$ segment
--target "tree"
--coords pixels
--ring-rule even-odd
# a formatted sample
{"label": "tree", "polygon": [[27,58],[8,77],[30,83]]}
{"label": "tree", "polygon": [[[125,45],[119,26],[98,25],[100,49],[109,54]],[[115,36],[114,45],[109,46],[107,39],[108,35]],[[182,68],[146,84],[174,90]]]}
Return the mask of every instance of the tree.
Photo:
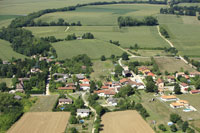
{"label": "tree", "polygon": [[192,128],[188,127],[187,129],[187,133],[195,133],[195,132]]}
{"label": "tree", "polygon": [[200,78],[198,78],[198,79],[195,83],[195,87],[196,89],[200,89]]}
{"label": "tree", "polygon": [[70,128],[70,133],[78,133],[77,129],[75,127],[71,127],[73,128]]}
{"label": "tree", "polygon": [[181,120],[181,116],[177,115],[179,114],[172,113],[174,114],[170,114],[170,122],[171,120],[174,124],[175,123],[180,120]]}
{"label": "tree", "polygon": [[8,89],[5,82],[1,82],[3,83],[0,83],[0,91],[3,92],[8,90]]}
{"label": "tree", "polygon": [[84,33],[82,37],[82,38],[87,39],[94,39],[94,35],[91,33]]}
{"label": "tree", "polygon": [[103,54],[101,57],[101,61],[105,61],[106,59],[106,58]]}
{"label": "tree", "polygon": [[98,105],[95,107],[96,113],[100,116],[101,116],[106,112],[104,108],[102,106]]}
{"label": "tree", "polygon": [[121,57],[122,57],[122,60],[129,60],[128,54],[125,52],[124,51]]}
{"label": "tree", "polygon": [[118,75],[122,75],[123,68],[119,65],[116,65],[115,68],[115,73],[118,77]]}
{"label": "tree", "polygon": [[174,90],[175,94],[181,94],[181,90],[179,85],[177,84],[175,84]]}
{"label": "tree", "polygon": [[110,58],[113,59],[115,58],[115,55],[112,54]]}
{"label": "tree", "polygon": [[189,126],[188,122],[186,121],[185,121],[182,126],[182,131],[185,132],[186,132],[186,131]]}
{"label": "tree", "polygon": [[77,124],[78,122],[77,118],[75,117],[77,116],[71,115],[69,121],[70,124]]}
{"label": "tree", "polygon": [[200,20],[200,16],[198,16],[198,20]]}
{"label": "tree", "polygon": [[90,83],[90,93],[94,93],[92,92],[97,89],[96,87],[96,83],[92,80]]}
{"label": "tree", "polygon": [[173,124],[170,128],[172,132],[176,132],[177,130],[176,126]]}
{"label": "tree", "polygon": [[159,129],[163,131],[167,131],[166,126],[165,128],[164,124],[160,124],[158,127]]}

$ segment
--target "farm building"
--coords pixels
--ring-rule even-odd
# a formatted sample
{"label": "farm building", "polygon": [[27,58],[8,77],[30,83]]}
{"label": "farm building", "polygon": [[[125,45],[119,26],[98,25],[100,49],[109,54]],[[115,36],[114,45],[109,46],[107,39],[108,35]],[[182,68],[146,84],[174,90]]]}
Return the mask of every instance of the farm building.
{"label": "farm building", "polygon": [[80,116],[81,118],[86,117],[88,117],[90,112],[89,109],[77,109],[77,116]]}
{"label": "farm building", "polygon": [[161,98],[161,100],[166,102],[171,101],[175,101],[179,100],[176,96],[172,95],[166,96],[167,95],[162,95]]}

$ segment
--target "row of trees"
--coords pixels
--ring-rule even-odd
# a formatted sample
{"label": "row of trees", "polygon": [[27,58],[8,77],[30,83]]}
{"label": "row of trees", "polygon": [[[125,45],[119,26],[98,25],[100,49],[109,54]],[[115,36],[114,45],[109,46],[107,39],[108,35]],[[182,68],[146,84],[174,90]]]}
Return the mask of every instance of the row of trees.
{"label": "row of trees", "polygon": [[139,20],[135,18],[132,18],[129,16],[124,17],[120,16],[121,17],[117,17],[119,18],[117,19],[119,27],[132,26],[139,26],[144,25],[151,26],[158,25],[158,21],[155,17],[151,16],[148,16],[143,19],[144,20]]}
{"label": "row of trees", "polygon": [[[94,39],[94,35],[93,34],[89,32],[90,33],[85,33],[82,35],[82,39]],[[77,38],[78,37],[74,34],[76,33],[72,34],[71,34],[66,37],[65,40],[76,40]]]}
{"label": "row of trees", "polygon": [[200,14],[200,7],[196,6],[188,6],[190,7],[184,6],[185,7],[181,6],[172,6],[168,8],[161,8],[160,11],[161,14],[170,14],[183,15],[192,16],[196,16],[196,13],[199,12]]}
{"label": "row of trees", "polygon": [[23,54],[29,56],[37,54],[41,54],[45,52],[45,51],[49,51],[51,46],[47,41],[37,38],[34,37],[31,31],[29,31],[25,29],[17,28],[2,28],[2,30],[0,32],[0,39],[2,39],[8,41],[13,45],[10,46],[14,49],[13,50],[21,54]]}
{"label": "row of trees", "polygon": [[164,28],[166,27],[160,26],[160,31],[162,35],[166,38],[170,38],[170,37],[166,29]]}

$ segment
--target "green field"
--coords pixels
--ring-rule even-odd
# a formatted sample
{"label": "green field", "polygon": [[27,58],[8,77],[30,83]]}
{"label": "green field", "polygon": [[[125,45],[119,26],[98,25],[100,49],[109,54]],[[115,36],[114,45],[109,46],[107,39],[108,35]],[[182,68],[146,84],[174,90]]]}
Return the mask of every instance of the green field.
{"label": "green field", "polygon": [[117,18],[120,16],[130,16],[140,18],[142,19],[145,16],[153,15],[158,14],[161,7],[165,7],[163,5],[159,5],[141,4],[117,4],[113,5],[103,5],[93,6],[89,6],[78,8],[74,11],[66,12],[58,12],[46,14],[35,20],[37,20],[39,19],[45,22],[58,21],[59,18],[63,18],[66,21],[72,23],[70,22],[74,22],[81,21],[82,25],[97,26],[110,26],[117,25]]}
{"label": "green field", "polygon": [[116,55],[120,55],[124,52],[118,48],[118,47],[107,42],[102,41],[94,39],[92,40],[84,40],[66,41],[58,42],[53,44],[53,46],[56,50],[58,55],[58,59],[63,59],[70,58],[74,56],[76,56],[80,54],[86,54],[93,59],[98,59],[103,55],[107,56],[105,57],[109,57],[113,54]]}
{"label": "green field", "polygon": [[91,32],[97,40],[107,41],[111,40],[115,41],[119,41],[122,47],[127,48],[134,45],[136,43],[141,47],[165,47],[169,47],[168,43],[167,43],[158,35],[157,28],[154,26],[150,27],[150,26],[130,27],[122,28],[120,29],[116,26],[83,26],[69,27],[69,30],[65,31],[67,27],[65,26],[55,26],[53,27],[27,27],[26,29],[30,30],[34,33],[33,34],[39,37],[50,36],[54,36],[57,38],[64,38],[69,34],[75,33],[76,35],[80,35],[80,36],[87,32]]}
{"label": "green field", "polygon": [[36,103],[31,107],[30,112],[52,112],[52,110],[58,98],[58,95],[53,95],[49,96],[38,96],[38,99]]}
{"label": "green field", "polygon": [[171,38],[170,39],[170,40],[179,51],[180,54],[182,55],[195,56],[199,57],[200,55],[200,44],[199,46],[200,40],[200,21],[198,21],[196,17],[185,16],[167,15],[159,15],[158,18],[160,23],[166,27],[169,32]]}
{"label": "green field", "polygon": [[12,58],[13,57],[18,58],[22,58],[22,59],[26,57],[26,56],[20,54],[15,52],[11,47],[9,42],[5,41],[0,39],[0,58],[3,60],[8,60]]}
{"label": "green field", "polygon": [[0,83],[5,82],[7,86],[7,87],[11,88],[12,86],[12,79],[10,78],[0,78]]}
{"label": "green field", "polygon": [[94,61],[93,64],[93,68],[94,72],[91,73],[91,79],[96,80],[102,80],[106,78],[106,77],[110,75],[110,74],[114,69],[114,63],[113,65],[112,61],[108,60],[104,61]]}
{"label": "green field", "polygon": [[164,50],[130,50],[133,52],[141,55],[142,56],[146,57],[157,56],[167,56],[171,54],[164,52]]}

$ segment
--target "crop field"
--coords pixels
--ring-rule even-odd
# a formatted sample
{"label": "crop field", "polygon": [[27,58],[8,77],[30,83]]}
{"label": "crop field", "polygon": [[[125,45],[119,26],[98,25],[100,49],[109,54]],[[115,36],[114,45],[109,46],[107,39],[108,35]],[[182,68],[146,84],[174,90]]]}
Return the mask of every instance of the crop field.
{"label": "crop field", "polygon": [[53,108],[55,103],[56,103],[58,96],[59,95],[53,95],[49,96],[38,96],[38,99],[36,103],[31,107],[30,112],[51,112]]}
{"label": "crop field", "polygon": [[13,50],[10,45],[12,45],[8,42],[0,39],[0,58],[3,60],[8,60],[12,58],[13,57],[18,58],[22,58],[22,59],[26,57],[26,56],[20,54],[14,51]]}
{"label": "crop field", "polygon": [[107,5],[89,6],[77,8],[75,11],[65,12],[58,12],[46,14],[35,20],[36,21],[39,19],[43,21],[44,22],[58,21],[59,18],[63,18],[66,21],[71,23],[73,22],[82,21],[80,22],[84,25],[95,26],[110,26],[117,25],[117,18],[120,16],[130,16],[138,18],[142,18],[145,16],[153,15],[158,14],[161,7],[165,7],[163,5],[159,5],[141,4],[117,4],[113,5]]}
{"label": "crop field", "polygon": [[110,75],[110,74],[114,68],[114,63],[113,65],[112,61],[108,60],[104,61],[96,61],[96,59],[93,63],[93,68],[94,72],[91,73],[91,79],[96,80],[102,80],[102,78],[104,78]]}
{"label": "crop field", "polygon": [[166,26],[169,33],[171,37],[170,40],[179,51],[180,54],[182,55],[195,56],[199,57],[200,55],[200,51],[199,53],[200,47],[199,45],[200,41],[200,37],[199,39],[200,33],[200,21],[198,21],[196,17],[185,16],[167,15],[159,15],[158,18],[160,23]]}
{"label": "crop field", "polygon": [[157,63],[159,68],[162,73],[165,73],[163,72],[167,71],[171,73],[175,72],[176,71],[180,71],[182,69],[185,71],[193,72],[196,70],[190,67],[190,66],[186,64],[181,60],[170,57],[161,57],[159,58],[155,58],[156,63]]}
{"label": "crop field", "polygon": [[154,133],[154,132],[151,128],[145,121],[138,113],[137,111],[118,111],[120,112],[116,112],[106,113],[102,118],[103,130],[100,132],[105,133],[140,133]]}
{"label": "crop field", "polygon": [[53,47],[56,49],[58,56],[59,59],[63,59],[70,58],[74,56],[76,56],[80,54],[86,54],[93,59],[100,59],[101,56],[104,55],[107,57],[109,57],[113,54],[116,55],[120,55],[124,52],[116,46],[107,42],[102,41],[94,39],[90,40],[84,40],[66,41],[58,42],[53,44]]}
{"label": "crop field", "polygon": [[171,55],[167,53],[163,50],[136,50],[138,51],[134,50],[130,50],[133,52],[141,55],[142,56],[146,57],[157,56],[166,56]]}
{"label": "crop field", "polygon": [[9,130],[8,133],[37,133],[60,133],[65,131],[68,122],[69,116],[70,118],[70,113],[66,112],[29,112],[30,113],[25,113],[20,120],[13,125]]}
{"label": "crop field", "polygon": [[57,38],[65,38],[68,34],[72,34],[74,33],[78,36],[82,36],[83,34],[87,32],[91,32],[97,40],[107,41],[111,40],[115,41],[119,41],[121,47],[128,48],[135,45],[135,43],[137,43],[139,47],[146,47],[150,48],[159,47],[169,47],[168,43],[165,42],[159,35],[156,27],[155,26],[149,27],[150,26],[130,27],[122,28],[120,29],[116,26],[83,26],[69,27],[69,30],[65,31],[67,27],[65,26],[56,26],[52,27],[28,27],[27,29],[32,31],[34,35],[39,36],[37,37],[54,36]]}

